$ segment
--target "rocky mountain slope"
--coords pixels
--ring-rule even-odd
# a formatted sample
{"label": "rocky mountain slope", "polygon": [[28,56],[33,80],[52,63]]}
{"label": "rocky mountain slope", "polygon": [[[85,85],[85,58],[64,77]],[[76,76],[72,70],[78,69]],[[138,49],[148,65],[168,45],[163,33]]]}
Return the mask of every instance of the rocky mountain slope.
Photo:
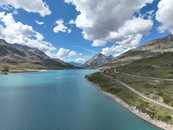
{"label": "rocky mountain slope", "polygon": [[122,64],[121,65],[132,63],[132,62],[137,60],[150,58],[159,56],[159,55],[167,53],[173,53],[173,35],[169,35],[169,36],[152,41],[147,44],[144,45],[138,48],[134,49],[131,50],[121,55],[114,60],[108,63],[107,66],[116,65]]}
{"label": "rocky mountain slope", "polygon": [[69,68],[73,67],[73,66],[62,61],[58,59],[53,59],[49,57],[44,53],[41,51],[37,49],[17,44],[10,44],[6,42],[7,41],[1,39],[0,42],[0,69],[1,71],[4,67],[8,67],[9,69],[16,70],[34,69],[60,69]]}
{"label": "rocky mountain slope", "polygon": [[104,55],[100,53],[98,54],[97,54],[87,61],[86,62],[86,63],[82,65],[83,67],[94,68],[98,67],[107,63],[111,61],[112,59],[111,55],[110,57]]}

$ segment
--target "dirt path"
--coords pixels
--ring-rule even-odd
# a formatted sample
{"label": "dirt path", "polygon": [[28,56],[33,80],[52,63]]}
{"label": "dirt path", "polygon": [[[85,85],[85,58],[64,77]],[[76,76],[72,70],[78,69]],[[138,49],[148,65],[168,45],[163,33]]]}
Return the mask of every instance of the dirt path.
{"label": "dirt path", "polygon": [[139,96],[143,98],[148,101],[148,102],[153,103],[160,106],[173,111],[173,107],[170,106],[164,103],[159,102],[150,98],[149,98],[142,93],[138,91],[129,85],[117,79],[115,79],[111,76],[104,74],[104,75],[112,80],[113,80],[121,84],[125,87]]}

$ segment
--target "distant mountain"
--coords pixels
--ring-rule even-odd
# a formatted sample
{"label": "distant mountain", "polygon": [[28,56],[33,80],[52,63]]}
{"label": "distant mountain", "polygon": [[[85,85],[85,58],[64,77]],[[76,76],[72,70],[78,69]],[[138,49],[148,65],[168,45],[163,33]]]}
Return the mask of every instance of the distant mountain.
{"label": "distant mountain", "polygon": [[138,48],[134,49],[131,50],[121,55],[115,59],[105,65],[106,66],[116,65],[120,65],[120,64],[122,65],[132,63],[133,61],[155,57],[156,57],[162,54],[169,53],[173,53],[173,35],[169,35],[169,36],[152,41],[147,44],[144,45]]}
{"label": "distant mountain", "polygon": [[75,62],[70,62],[68,63],[76,67],[82,67],[82,64]]}
{"label": "distant mountain", "polygon": [[91,68],[96,68],[109,62],[114,58],[111,56],[106,56],[100,53],[98,54],[97,54],[90,59],[85,63],[81,66]]}
{"label": "distant mountain", "polygon": [[8,43],[4,40],[0,39],[0,69],[2,69],[7,66],[10,68],[8,69],[17,70],[34,69],[60,69],[69,68],[73,67],[73,66],[62,61],[58,59],[54,59],[47,56],[46,54],[39,50],[34,48],[31,48],[27,46],[16,44],[10,44]]}

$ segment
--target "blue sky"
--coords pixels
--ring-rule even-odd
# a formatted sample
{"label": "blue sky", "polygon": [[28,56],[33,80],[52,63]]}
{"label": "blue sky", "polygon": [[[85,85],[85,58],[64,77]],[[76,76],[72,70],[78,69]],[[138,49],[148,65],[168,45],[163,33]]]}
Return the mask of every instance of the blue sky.
{"label": "blue sky", "polygon": [[[159,24],[154,15],[153,20],[154,24],[152,28],[150,33],[148,35],[144,36],[142,40],[141,39],[141,44],[144,44],[155,39],[156,39],[169,35],[169,32],[165,31],[167,32],[160,33],[158,30]],[[145,14],[146,12],[151,11],[153,10],[155,15],[158,9],[158,7],[157,7],[159,2],[161,1],[159,0],[154,0],[152,4],[150,4],[147,6],[145,6],[142,10],[141,8],[141,13]]]}
{"label": "blue sky", "polygon": [[[43,34],[46,40],[50,42],[57,48],[63,48],[75,50],[75,51],[83,53],[88,58],[92,55],[93,55],[95,51],[97,52],[100,50],[97,48],[92,48],[90,42],[86,40],[83,39],[80,29],[76,28],[74,25],[70,25],[67,23],[71,20],[76,18],[76,15],[79,13],[75,10],[74,6],[68,5],[64,3],[64,0],[46,0],[46,2],[49,6],[52,13],[50,16],[42,17],[39,16],[39,14],[29,13],[25,12],[27,11],[20,10],[17,15],[15,15],[16,20],[18,20],[22,22],[32,26],[34,29]],[[63,19],[66,24],[66,26],[70,27],[72,30],[73,31],[69,34],[61,32],[59,33],[54,33],[53,31],[53,27],[55,24],[56,20]],[[39,25],[35,22],[36,20],[45,22],[44,23],[44,25]],[[91,48],[91,52],[86,50],[90,50]]]}
{"label": "blue sky", "polygon": [[[38,2],[32,3],[28,0],[15,0],[12,3],[10,0],[0,1],[1,23],[2,27],[0,37],[12,43],[17,42],[20,44],[25,44],[32,47],[37,47],[37,43],[39,49],[44,51],[50,56],[59,58],[68,62],[70,61],[83,62],[85,61],[95,54],[101,52],[106,55],[112,55],[116,56],[128,50],[152,40],[172,33],[172,28],[167,28],[173,26],[168,23],[165,23],[163,19],[158,15],[164,13],[158,6],[161,1],[165,6],[164,2],[171,2],[171,0],[145,0],[142,2],[138,0],[133,1],[128,5],[129,0],[125,0],[128,4],[121,3],[121,0],[108,0],[106,3],[105,0],[90,0],[86,1],[78,0],[35,0]],[[10,29],[18,32],[16,37],[14,33],[10,34]],[[119,1],[121,8],[116,10]],[[37,33],[41,35],[42,38],[37,37]],[[25,34],[31,35],[25,39]],[[21,40],[17,40],[19,35],[21,35]],[[12,21],[15,20],[15,22],[8,23],[7,21]],[[161,8],[171,9],[166,6]],[[68,22],[73,19],[73,24]],[[17,25],[13,29],[12,24]],[[26,29],[22,27],[26,25]],[[30,3],[33,6],[29,6]]]}

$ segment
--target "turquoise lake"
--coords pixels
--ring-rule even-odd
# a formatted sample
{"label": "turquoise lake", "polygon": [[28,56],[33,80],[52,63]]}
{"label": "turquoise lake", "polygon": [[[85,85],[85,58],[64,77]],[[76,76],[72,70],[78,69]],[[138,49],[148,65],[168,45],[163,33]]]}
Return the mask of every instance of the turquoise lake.
{"label": "turquoise lake", "polygon": [[23,73],[4,75],[0,75],[0,130],[161,130],[156,128],[148,123],[140,119],[125,109],[115,102],[110,98],[104,95],[98,90],[97,90],[93,84],[89,82],[85,79],[85,75],[93,72],[90,70],[60,70],[56,71],[40,72],[27,73]]}

